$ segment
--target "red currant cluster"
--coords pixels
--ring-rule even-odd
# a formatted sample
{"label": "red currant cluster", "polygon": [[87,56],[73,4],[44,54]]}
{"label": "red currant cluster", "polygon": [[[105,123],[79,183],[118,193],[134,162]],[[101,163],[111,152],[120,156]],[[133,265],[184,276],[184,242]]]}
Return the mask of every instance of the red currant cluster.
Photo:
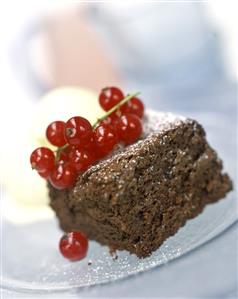
{"label": "red currant cluster", "polygon": [[103,88],[99,96],[99,102],[101,106],[107,113],[102,117],[92,126],[87,119],[77,116],[70,118],[67,122],[59,121],[52,122],[46,129],[46,137],[51,144],[57,147],[56,154],[50,149],[45,147],[40,147],[34,150],[31,155],[30,160],[32,168],[37,170],[40,176],[48,180],[56,189],[64,189],[73,186],[78,175],[86,170],[92,165],[109,154],[120,141],[126,145],[134,143],[141,136],[142,130],[141,119],[144,113],[144,104],[134,95],[129,95],[125,97],[121,90],[115,87]]}

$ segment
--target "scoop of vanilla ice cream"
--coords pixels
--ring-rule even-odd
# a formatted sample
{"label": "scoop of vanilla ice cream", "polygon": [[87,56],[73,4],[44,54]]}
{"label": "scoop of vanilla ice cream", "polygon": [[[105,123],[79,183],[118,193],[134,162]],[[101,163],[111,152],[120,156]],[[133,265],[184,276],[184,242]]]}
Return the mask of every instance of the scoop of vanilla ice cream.
{"label": "scoop of vanilla ice cream", "polygon": [[33,138],[37,137],[41,141],[39,142],[44,142],[45,138],[45,129],[52,121],[59,120],[67,121],[70,118],[74,116],[81,116],[89,120],[93,124],[97,119],[97,118],[103,114],[103,111],[98,102],[97,95],[93,92],[89,90],[80,88],[72,87],[61,87],[53,90],[47,94],[46,94],[35,108],[32,128],[31,133]]}
{"label": "scoop of vanilla ice cream", "polygon": [[[93,123],[103,112],[98,103],[97,95],[92,91],[76,87],[63,87],[52,90],[48,93],[36,104],[30,107],[25,113],[23,122],[18,122],[18,125],[14,128],[16,136],[11,145],[6,150],[4,154],[4,158],[1,164],[2,182],[6,191],[7,197],[11,199],[11,207],[15,206],[12,203],[15,202],[19,208],[29,208],[41,209],[48,205],[48,199],[46,181],[39,176],[36,171],[31,170],[29,158],[32,151],[36,148],[42,146],[50,146],[45,137],[45,131],[50,122],[57,120],[67,121],[70,117],[77,116],[83,116]],[[27,222],[27,213],[24,213],[24,218]],[[39,213],[39,217],[42,218],[42,213]],[[35,214],[36,220],[38,220],[36,212]],[[10,216],[15,213],[9,213]]]}

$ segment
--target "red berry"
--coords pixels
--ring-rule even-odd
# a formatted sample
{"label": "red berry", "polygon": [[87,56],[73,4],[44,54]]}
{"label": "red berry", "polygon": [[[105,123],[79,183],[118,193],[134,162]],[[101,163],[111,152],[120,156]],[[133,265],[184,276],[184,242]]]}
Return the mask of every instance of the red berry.
{"label": "red berry", "polygon": [[101,121],[99,125],[111,125],[113,126],[118,122],[119,118],[118,114],[114,114],[114,113],[112,114],[105,119]]}
{"label": "red berry", "polygon": [[138,140],[142,133],[142,126],[141,121],[136,115],[130,114],[124,114],[121,118],[116,127],[119,139],[125,143],[126,145],[131,144]]}
{"label": "red berry", "polygon": [[95,157],[93,153],[93,152],[88,151],[88,150],[76,147],[72,149],[69,155],[69,161],[72,166],[79,172],[82,172],[88,169],[88,167],[92,165],[95,161]]}
{"label": "red berry", "polygon": [[89,121],[82,117],[77,116],[69,119],[66,124],[65,133],[65,137],[68,143],[72,145],[79,145],[82,147],[86,146],[90,142],[93,135],[93,129]]}
{"label": "red berry", "polygon": [[144,105],[141,100],[135,97],[129,101],[125,107],[123,107],[123,113],[129,113],[137,115],[140,118],[142,118],[144,114]]}
{"label": "red berry", "polygon": [[90,152],[95,152],[95,142],[94,135],[93,135],[90,140],[89,143],[88,143],[85,145],[83,146],[85,147],[77,146],[77,148],[83,148],[89,151]]}
{"label": "red berry", "polygon": [[39,172],[38,170],[38,173],[42,178],[47,179],[48,179],[51,173],[51,171],[47,170],[43,171]]}
{"label": "red berry", "polygon": [[55,146],[60,147],[64,146],[66,144],[65,133],[65,122],[61,121],[54,121],[47,127],[46,132],[46,136],[48,140],[51,144]]}
{"label": "red berry", "polygon": [[60,152],[59,159],[58,161],[60,162],[64,162],[64,163],[69,161],[69,154],[73,148],[73,146],[68,145],[67,147]]}
{"label": "red berry", "polygon": [[55,164],[55,157],[53,151],[48,148],[44,147],[40,147],[40,148],[35,149],[32,153],[30,157],[30,161],[32,168],[37,170],[39,172],[53,171]]}
{"label": "red berry", "polygon": [[123,93],[119,88],[115,87],[107,87],[103,89],[102,90],[99,96],[99,102],[102,108],[106,111],[108,111],[116,105],[121,101],[122,101],[124,97]]}
{"label": "red berry", "polygon": [[101,148],[97,148],[96,152],[95,153],[95,160],[98,161],[102,160],[103,158],[107,156],[108,153],[104,153],[104,152],[99,149]]}
{"label": "red berry", "polygon": [[68,154],[64,151],[62,151],[59,155],[58,163],[59,162],[64,162],[62,163],[68,162],[69,158]]}
{"label": "red berry", "polygon": [[86,257],[88,249],[88,241],[87,239],[82,233],[78,232],[70,232],[65,234],[64,234],[59,243],[59,248],[62,255],[66,258],[72,261],[77,261],[81,260]]}
{"label": "red berry", "polygon": [[58,163],[51,174],[49,179],[52,186],[59,190],[71,187],[75,184],[77,176],[77,172],[75,168],[69,163],[65,162],[67,163]]}
{"label": "red berry", "polygon": [[118,141],[118,137],[116,132],[114,128],[110,125],[99,125],[95,130],[95,140],[96,146],[98,150],[100,153],[100,155],[103,154],[105,155],[109,153],[117,143]]}

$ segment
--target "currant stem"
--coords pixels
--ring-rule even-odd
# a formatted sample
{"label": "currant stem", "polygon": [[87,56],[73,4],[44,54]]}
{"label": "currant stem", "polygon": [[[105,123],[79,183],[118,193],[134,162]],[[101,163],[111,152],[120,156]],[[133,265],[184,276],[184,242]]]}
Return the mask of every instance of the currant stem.
{"label": "currant stem", "polygon": [[141,93],[139,92],[135,92],[137,93],[133,93],[128,95],[121,101],[116,105],[108,111],[101,117],[97,119],[97,121],[93,124],[93,128],[95,129],[99,123],[105,119],[109,116],[114,112],[118,110],[121,106],[128,102],[131,98],[135,97]]}
{"label": "currant stem", "polygon": [[[140,94],[140,92],[137,92],[130,94],[125,97],[125,98],[112,108],[108,111],[103,116],[98,118],[96,122],[94,123],[93,128],[94,129],[96,128],[98,124],[109,116],[114,112],[118,110],[121,106],[128,102],[128,101],[134,97],[135,97]],[[55,151],[56,153],[56,162],[58,162],[60,157],[61,152],[69,146],[68,144],[63,145],[65,146],[60,147]]]}

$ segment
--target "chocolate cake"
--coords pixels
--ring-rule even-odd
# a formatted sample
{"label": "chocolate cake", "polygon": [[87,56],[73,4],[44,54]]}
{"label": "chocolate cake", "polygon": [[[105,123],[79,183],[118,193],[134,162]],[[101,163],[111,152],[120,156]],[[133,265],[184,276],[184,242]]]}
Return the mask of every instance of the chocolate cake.
{"label": "chocolate cake", "polygon": [[81,231],[90,239],[95,240],[104,245],[109,246],[111,250],[127,250],[141,258],[149,255],[155,250],[169,237],[173,235],[190,219],[200,214],[206,205],[217,201],[225,196],[232,188],[232,184],[227,174],[222,174],[222,163],[213,149],[207,143],[204,130],[200,124],[193,120],[175,116],[171,114],[147,111],[144,121],[144,133],[142,139],[135,144],[124,148],[119,148],[108,158],[87,170],[83,175],[79,176],[75,186],[69,190],[59,191],[50,186],[50,205],[55,211],[62,229],[66,231],[77,230]]}

